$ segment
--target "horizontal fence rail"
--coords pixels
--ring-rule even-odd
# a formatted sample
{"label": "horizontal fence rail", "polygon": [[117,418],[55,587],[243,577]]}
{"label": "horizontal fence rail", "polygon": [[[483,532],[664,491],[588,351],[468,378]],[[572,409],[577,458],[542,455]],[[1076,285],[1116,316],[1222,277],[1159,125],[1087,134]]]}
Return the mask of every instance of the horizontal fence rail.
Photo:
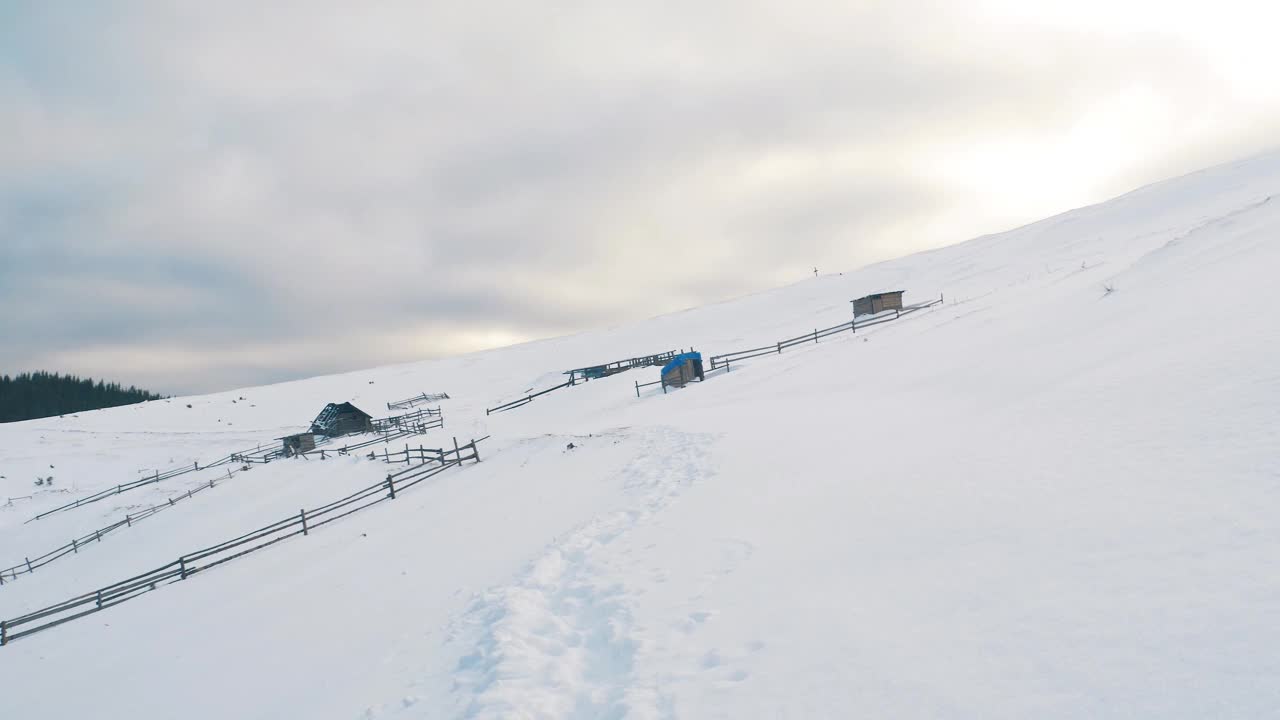
{"label": "horizontal fence rail", "polygon": [[860,321],[856,317],[846,322],[827,328],[815,328],[812,332],[775,342],[775,344],[716,355],[710,358],[711,370],[726,369],[734,362],[772,354],[778,354],[786,349],[808,343],[816,343],[823,338],[846,332],[856,333],[857,329],[870,327],[892,321],[916,311],[943,303],[943,297],[939,299],[905,307],[900,310],[895,310],[893,315],[883,315]]}
{"label": "horizontal fence rail", "polygon": [[564,371],[570,377],[568,381],[525,396],[486,410],[486,415],[508,411],[530,403],[535,398],[553,391],[593,379],[601,378],[636,368],[662,365],[669,361],[682,351],[671,350],[656,354],[621,360],[600,365]]}
{"label": "horizontal fence rail", "polygon": [[497,412],[503,412],[520,407],[531,402],[535,398],[553,391],[574,385],[575,381],[572,378],[568,381],[527,395],[519,399],[502,404],[493,408],[486,409],[486,415]]}
{"label": "horizontal fence rail", "polygon": [[[173,496],[153,506],[126,514],[124,519],[119,520],[35,558],[24,558],[24,562],[0,570],[0,587],[11,582],[21,575],[30,573],[40,567],[70,554],[76,554],[88,543],[101,541],[102,537],[115,530],[130,527],[140,521],[206,490],[217,486],[218,482],[224,482],[254,462],[247,462],[239,468],[228,468],[226,477],[212,478],[209,482]],[[437,417],[427,423],[406,428],[400,432],[377,437],[363,442],[336,448],[322,448],[294,453],[299,456],[319,455],[324,460],[328,454],[347,455],[352,451],[421,434],[430,428],[443,427],[443,419]],[[433,458],[443,451],[429,450]],[[371,460],[378,456],[374,451],[368,456]],[[403,453],[397,452],[390,455],[394,458]]]}
{"label": "horizontal fence rail", "polygon": [[17,617],[0,621],[0,646],[35,633],[78,619],[136,597],[163,584],[184,580],[196,574],[298,535],[306,535],[317,528],[384,501],[395,499],[398,494],[452,467],[460,467],[466,462],[480,462],[478,444],[487,437],[461,445],[454,438],[454,449],[441,449],[440,454],[404,471],[388,475],[385,480],[312,510],[301,509],[299,513],[218,544],[182,555],[176,561],[147,572]]}
{"label": "horizontal fence rail", "polygon": [[102,538],[119,529],[131,527],[139,522],[194,496],[206,490],[216,487],[219,481],[224,482],[231,479],[238,470],[227,468],[227,476],[210,479],[207,483],[180,493],[150,507],[127,513],[124,518],[72,540],[68,543],[35,558],[24,558],[24,562],[8,568],[0,569],[0,586],[13,582],[21,575],[31,573],[35,570],[61,558],[77,553],[91,543],[101,542]]}
{"label": "horizontal fence rail", "polygon": [[[419,427],[435,421],[442,418],[441,408],[423,408],[414,412],[383,418],[371,420],[371,426],[374,432],[388,433],[395,431],[402,431],[407,428]],[[442,426],[442,421],[436,426]]]}
{"label": "horizontal fence rail", "polygon": [[450,396],[446,393],[423,393],[418,396],[398,401],[390,402],[386,404],[388,410],[397,410],[410,409],[418,405],[450,399]]}
{"label": "horizontal fence rail", "polygon": [[[254,448],[231,453],[215,461],[204,464],[197,462],[175,468],[133,481],[105,489],[99,492],[36,515],[26,522],[42,519],[47,516],[81,507],[127,492],[193,472],[204,470],[232,463],[244,465],[265,464],[288,456],[280,443],[257,444]],[[430,429],[443,427],[443,416],[437,408],[374,421],[374,423],[386,423],[386,429],[376,430],[382,436],[351,448],[360,447],[423,433]],[[317,444],[329,444],[332,438],[322,437],[317,440]],[[294,453],[300,456],[323,450],[317,450]],[[423,422],[416,422],[410,418],[418,415]],[[345,455],[346,448],[336,451]]]}
{"label": "horizontal fence rail", "polygon": [[235,453],[203,465],[197,462],[171,469],[162,473],[157,471],[154,475],[118,485],[39,514],[29,520],[38,520],[44,517],[80,507],[100,501],[106,498],[193,472],[204,470],[235,462]]}
{"label": "horizontal fence rail", "polygon": [[573,381],[586,381],[590,379],[600,378],[635,368],[662,365],[674,358],[678,351],[673,350],[655,354],[620,360],[608,363],[565,371]]}

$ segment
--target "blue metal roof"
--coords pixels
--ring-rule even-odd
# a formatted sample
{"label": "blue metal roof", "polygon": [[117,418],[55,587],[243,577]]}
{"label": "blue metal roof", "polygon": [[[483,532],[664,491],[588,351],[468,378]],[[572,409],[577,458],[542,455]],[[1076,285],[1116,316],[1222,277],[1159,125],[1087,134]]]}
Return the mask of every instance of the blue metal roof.
{"label": "blue metal roof", "polygon": [[672,360],[662,367],[660,375],[664,375],[669,371],[679,366],[688,360],[696,360],[701,361],[702,357],[699,352],[687,352],[675,356]]}

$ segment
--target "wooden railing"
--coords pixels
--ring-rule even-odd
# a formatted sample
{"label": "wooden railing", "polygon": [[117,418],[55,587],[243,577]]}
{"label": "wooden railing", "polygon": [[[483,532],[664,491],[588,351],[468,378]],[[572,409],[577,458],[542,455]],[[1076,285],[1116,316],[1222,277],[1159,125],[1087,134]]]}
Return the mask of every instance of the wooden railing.
{"label": "wooden railing", "polygon": [[371,420],[371,426],[374,432],[388,433],[401,431],[411,428],[443,427],[442,412],[438,406],[437,408],[423,408],[414,412],[383,418],[379,418]]}
{"label": "wooden railing", "polygon": [[[29,522],[106,499],[110,497],[190,473],[233,463],[242,465],[263,464],[286,457],[283,445],[277,442],[257,445],[253,448],[231,453],[210,463],[202,464],[198,462],[181,466],[162,472],[157,471],[154,475],[105,489],[99,492],[36,515]],[[422,433],[431,428],[443,428],[443,418],[438,408],[374,421],[388,424],[387,429],[377,431],[382,435],[369,441],[335,450],[341,455],[352,449]],[[311,451],[295,453],[299,455],[324,452],[328,447]],[[319,443],[329,443],[330,439],[324,438]],[[417,422],[412,417],[422,421]]]}
{"label": "wooden railing", "polygon": [[454,449],[447,450],[415,467],[390,475],[383,481],[312,510],[301,509],[299,513],[218,544],[185,554],[173,562],[118,582],[17,617],[0,621],[0,647],[16,640],[92,614],[137,597],[162,585],[187,579],[193,575],[299,535],[305,535],[329,523],[387,500],[394,500],[398,495],[431,477],[453,467],[459,467],[466,462],[480,462],[478,443],[488,437],[459,446],[454,439]]}
{"label": "wooden railing", "polygon": [[595,378],[600,378],[632,369],[664,364],[676,356],[680,351],[673,350],[651,355],[616,361],[602,365],[565,371],[569,377],[568,381],[539,391],[527,394],[523,397],[507,402],[495,407],[486,409],[486,415],[508,411],[530,403],[536,397]]}
{"label": "wooden railing", "polygon": [[[104,536],[116,530],[133,526],[142,520],[228,480],[252,462],[244,466],[227,469],[227,476],[210,479],[207,483],[170,497],[165,501],[144,509],[127,513],[123,518],[35,558],[24,558],[24,562],[0,570],[0,587],[18,578],[67,555],[77,553],[89,543],[100,542]],[[438,418],[424,426],[406,427],[402,432],[376,437],[367,441],[337,448],[326,447],[295,453],[302,457],[317,455],[323,460],[328,454],[343,455],[378,444],[385,444],[394,440],[420,434],[428,427],[442,427],[443,422]],[[423,449],[421,445],[414,452],[424,461],[428,459],[443,458],[444,450]],[[371,459],[382,459],[387,462],[401,462],[398,457],[406,452],[396,451],[388,454],[385,450],[380,457],[375,450],[367,456]],[[406,444],[406,451],[413,450]]]}
{"label": "wooden railing", "polygon": [[212,478],[207,483],[170,497],[165,501],[144,509],[127,513],[123,518],[77,538],[73,538],[70,542],[35,558],[24,558],[24,562],[8,568],[0,569],[0,586],[13,582],[20,575],[32,573],[37,569],[68,555],[77,553],[87,545],[97,542],[110,533],[123,528],[131,527],[138,522],[175,505],[217,485],[219,481],[229,480],[239,470],[228,468],[226,477]]}
{"label": "wooden railing", "polygon": [[26,522],[30,522],[53,514],[69,510],[100,501],[109,497],[140,488],[189,473],[212,468],[235,462],[236,452],[212,462],[202,465],[198,462],[171,469],[162,473],[157,471],[154,475],[112,487],[39,514]]}
{"label": "wooden railing", "polygon": [[812,332],[775,342],[774,344],[716,355],[710,358],[711,370],[728,369],[733,362],[774,354],[779,354],[786,349],[811,342],[816,344],[820,339],[846,332],[855,333],[861,328],[866,328],[893,321],[916,311],[941,304],[944,299],[939,299],[894,310],[892,314],[883,314],[860,321],[855,318],[841,324],[825,328],[815,328]]}
{"label": "wooden railing", "polygon": [[439,393],[429,394],[424,392],[418,396],[413,397],[402,400],[387,403],[387,410],[410,409],[420,404],[424,404],[450,398],[447,393]]}
{"label": "wooden railing", "polygon": [[502,404],[493,408],[486,409],[486,415],[498,412],[503,412],[520,407],[531,402],[535,398],[559,389],[574,385],[575,383],[572,377],[569,381],[527,395],[519,399]]}
{"label": "wooden railing", "polygon": [[610,362],[604,364],[575,369],[564,372],[575,382],[583,382],[593,379],[600,378],[635,368],[662,365],[674,358],[678,351],[672,350],[660,353]]}

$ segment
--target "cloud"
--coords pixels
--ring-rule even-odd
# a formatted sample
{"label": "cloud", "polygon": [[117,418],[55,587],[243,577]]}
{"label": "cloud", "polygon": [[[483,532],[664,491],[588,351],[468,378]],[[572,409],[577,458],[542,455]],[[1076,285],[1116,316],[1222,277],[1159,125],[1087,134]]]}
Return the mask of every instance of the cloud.
{"label": "cloud", "polygon": [[[1018,3],[603,3],[557,7],[511,2],[445,6],[419,3],[137,3],[85,15],[42,2],[15,6],[0,22],[0,225],[0,338],[0,364],[9,371],[44,368],[101,375],[170,392],[206,390],[468,350],[644,317],[802,277],[813,265],[834,270],[965,239],[1259,148],[1280,126],[1280,98],[1266,82],[1224,81],[1225,70],[1246,67],[1229,36],[1197,43],[1195,12],[1147,32],[1115,3],[1087,7],[1088,16],[1036,15]],[[1260,35],[1242,38],[1262,63],[1278,59]],[[324,348],[359,344],[360,354],[335,360]]]}

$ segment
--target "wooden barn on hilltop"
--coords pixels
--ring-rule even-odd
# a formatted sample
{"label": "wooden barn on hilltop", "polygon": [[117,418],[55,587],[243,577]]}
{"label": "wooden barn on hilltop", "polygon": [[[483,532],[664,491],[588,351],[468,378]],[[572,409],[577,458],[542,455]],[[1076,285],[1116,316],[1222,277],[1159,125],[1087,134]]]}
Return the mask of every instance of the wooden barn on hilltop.
{"label": "wooden barn on hilltop", "polygon": [[853,313],[855,317],[861,315],[876,314],[889,310],[900,310],[904,308],[902,297],[906,291],[889,291],[869,295],[853,301]]}
{"label": "wooden barn on hilltop", "polygon": [[323,409],[313,422],[311,428],[311,433],[332,437],[355,433],[368,432],[372,431],[372,416],[348,402],[342,403],[330,403]]}

